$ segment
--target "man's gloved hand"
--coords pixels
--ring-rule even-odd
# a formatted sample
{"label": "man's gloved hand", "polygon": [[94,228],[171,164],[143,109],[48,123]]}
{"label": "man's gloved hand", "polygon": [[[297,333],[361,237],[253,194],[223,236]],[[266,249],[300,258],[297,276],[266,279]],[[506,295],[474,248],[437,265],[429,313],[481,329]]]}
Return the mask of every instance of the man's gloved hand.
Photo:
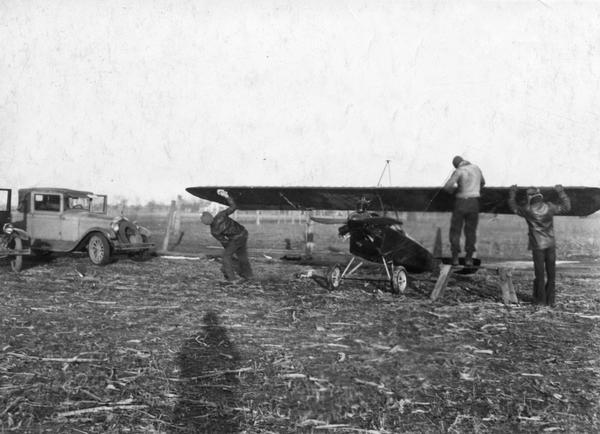
{"label": "man's gloved hand", "polygon": [[226,190],[222,189],[218,189],[217,192],[218,195],[224,197],[224,198],[228,198],[229,196],[228,192]]}
{"label": "man's gloved hand", "polygon": [[559,193],[565,192],[564,191],[564,189],[562,185],[560,184],[559,184],[555,186],[555,190]]}

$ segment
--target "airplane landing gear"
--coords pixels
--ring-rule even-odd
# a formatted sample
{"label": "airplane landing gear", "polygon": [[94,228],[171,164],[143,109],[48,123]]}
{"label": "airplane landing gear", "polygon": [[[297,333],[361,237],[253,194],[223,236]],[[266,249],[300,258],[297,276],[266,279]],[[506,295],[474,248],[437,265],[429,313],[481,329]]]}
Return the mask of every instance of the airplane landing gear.
{"label": "airplane landing gear", "polygon": [[408,276],[406,271],[404,267],[398,266],[393,272],[391,282],[392,292],[395,294],[400,294],[405,292],[408,285]]}
{"label": "airplane landing gear", "polygon": [[342,271],[340,266],[336,264],[328,270],[326,277],[328,286],[330,290],[334,290],[338,289],[341,283],[342,275]]}
{"label": "airplane landing gear", "polygon": [[333,266],[327,271],[326,276],[327,288],[330,290],[335,290],[339,288],[344,280],[350,280],[368,282],[387,282],[390,286],[392,294],[403,294],[406,290],[408,286],[408,274],[405,268],[401,266],[395,266],[391,261],[387,261],[382,257],[382,264],[386,272],[385,276],[373,275],[368,276],[364,273],[361,275],[357,275],[357,270],[365,264],[359,259],[352,257],[347,265],[343,268],[337,264]]}

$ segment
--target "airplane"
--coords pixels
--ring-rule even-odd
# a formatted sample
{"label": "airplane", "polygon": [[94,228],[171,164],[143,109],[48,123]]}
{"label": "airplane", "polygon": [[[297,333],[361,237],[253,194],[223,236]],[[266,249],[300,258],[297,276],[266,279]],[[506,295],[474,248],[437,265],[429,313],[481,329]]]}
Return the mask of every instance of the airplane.
{"label": "airplane", "polygon": [[[227,205],[226,199],[216,194],[218,189],[225,189],[235,201],[239,210],[348,210],[356,208],[356,212],[350,215],[339,229],[339,235],[350,238],[349,249],[353,256],[344,268],[336,265],[329,269],[326,277],[329,289],[337,289],[343,280],[385,280],[389,282],[393,293],[405,292],[408,281],[408,272],[421,273],[434,270],[436,264],[447,259],[435,258],[430,251],[408,235],[404,230],[401,221],[385,216],[387,211],[404,212],[452,212],[455,197],[439,187],[333,187],[217,186],[186,187],[189,193],[202,199]],[[600,210],[600,188],[586,187],[563,187],[571,202],[571,210],[564,215],[584,217]],[[480,200],[480,213],[513,214],[508,205],[510,187],[483,187]],[[386,279],[377,279],[354,277],[357,271],[365,261],[380,264],[385,268]],[[556,202],[558,197],[554,187],[543,187],[539,189],[546,200]],[[517,190],[517,202],[522,203],[526,201],[525,187]],[[378,205],[384,216],[368,211],[367,204]],[[481,263],[479,259],[475,259],[473,268],[463,269],[465,273],[474,272]]]}

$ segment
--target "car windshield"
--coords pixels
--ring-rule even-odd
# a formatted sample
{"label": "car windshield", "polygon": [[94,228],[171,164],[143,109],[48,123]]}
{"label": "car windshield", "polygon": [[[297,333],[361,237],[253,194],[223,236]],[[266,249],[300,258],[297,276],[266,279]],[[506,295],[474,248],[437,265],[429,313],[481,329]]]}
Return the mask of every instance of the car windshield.
{"label": "car windshield", "polygon": [[66,207],[68,209],[81,209],[89,211],[90,209],[91,201],[89,198],[83,197],[69,197],[67,198]]}
{"label": "car windshield", "polygon": [[95,213],[106,213],[106,197],[102,195],[90,195],[86,197],[82,196],[71,196],[67,197],[66,205],[66,209],[76,209],[89,211]]}
{"label": "car windshield", "polygon": [[106,213],[106,196],[104,195],[94,195],[90,197],[91,207],[90,211],[96,213]]}

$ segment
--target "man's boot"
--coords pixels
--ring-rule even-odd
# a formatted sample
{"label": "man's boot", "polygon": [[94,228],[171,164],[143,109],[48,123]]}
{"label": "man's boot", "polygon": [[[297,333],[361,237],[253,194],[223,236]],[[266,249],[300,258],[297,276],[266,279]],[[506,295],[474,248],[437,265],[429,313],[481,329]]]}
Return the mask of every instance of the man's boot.
{"label": "man's boot", "polygon": [[450,263],[454,266],[458,266],[459,264],[459,256],[458,252],[452,252],[452,263]]}
{"label": "man's boot", "polygon": [[473,266],[473,262],[472,253],[467,253],[465,257],[465,264],[464,262],[465,267],[471,267]]}

